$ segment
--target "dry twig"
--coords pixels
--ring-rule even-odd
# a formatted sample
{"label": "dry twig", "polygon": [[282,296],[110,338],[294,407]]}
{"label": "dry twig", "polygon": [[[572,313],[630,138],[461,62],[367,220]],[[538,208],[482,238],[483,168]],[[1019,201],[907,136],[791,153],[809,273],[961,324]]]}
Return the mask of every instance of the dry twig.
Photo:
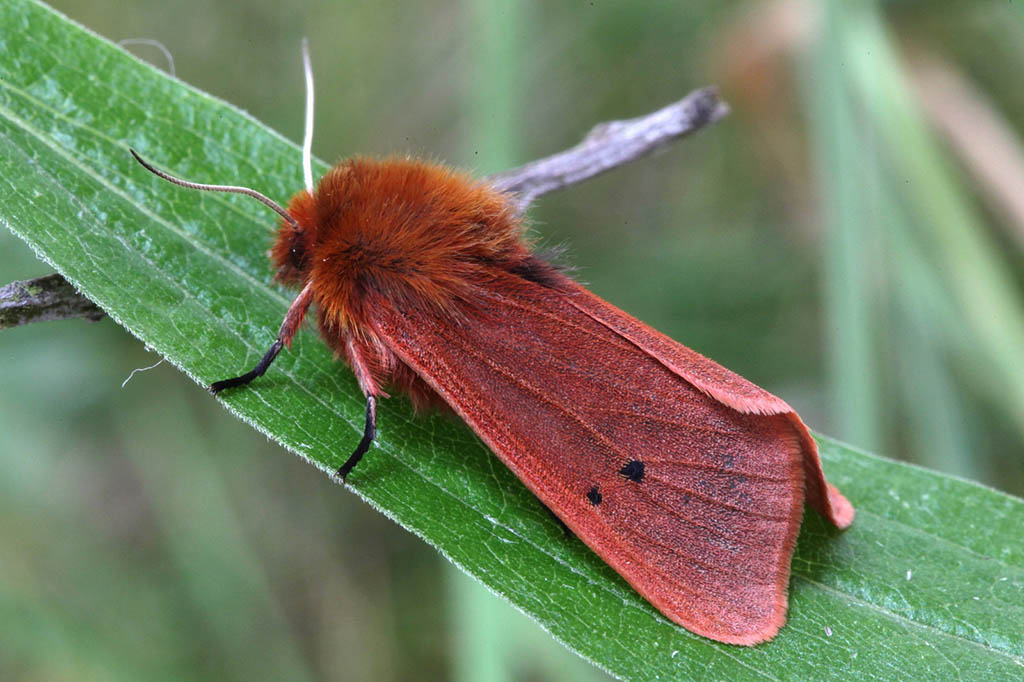
{"label": "dry twig", "polygon": [[606,122],[593,127],[581,143],[570,149],[507,171],[493,175],[489,179],[496,188],[516,195],[518,212],[522,213],[541,195],[578,183],[616,167],[643,157],[679,138],[689,134],[724,117],[729,111],[728,105],[721,101],[715,88],[704,88],[693,92],[682,99],[652,113],[632,119]]}
{"label": "dry twig", "polygon": [[81,295],[58,273],[31,280],[17,281],[0,288],[0,329],[8,328],[41,321],[80,318],[96,321],[104,317],[105,313],[91,301]]}

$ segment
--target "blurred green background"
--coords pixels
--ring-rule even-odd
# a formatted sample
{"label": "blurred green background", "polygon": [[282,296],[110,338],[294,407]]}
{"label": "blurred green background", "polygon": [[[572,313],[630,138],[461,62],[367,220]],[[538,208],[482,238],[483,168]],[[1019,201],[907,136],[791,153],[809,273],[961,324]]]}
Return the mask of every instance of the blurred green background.
{"label": "blurred green background", "polygon": [[[1024,94],[1024,7],[1008,2],[825,2],[790,0],[735,3],[527,3],[505,2],[179,3],[77,0],[54,5],[110,40],[158,39],[171,51],[178,77],[243,108],[292,139],[301,138],[304,105],[298,40],[309,37],[318,85],[315,155],[330,161],[352,154],[410,153],[444,160],[485,174],[574,145],[594,122],[643,114],[706,84],[718,84],[735,113],[723,122],[651,158],[540,201],[530,215],[544,244],[565,244],[582,280],[617,305],[787,399],[813,428],[871,450],[983,482],[1019,495],[1024,493]],[[157,359],[111,321],[49,323],[0,332],[0,679],[580,680],[604,678],[506,605],[446,565],[433,551],[222,410],[206,393],[166,364],[122,380]],[[48,273],[26,246],[5,232],[0,237],[0,283]],[[151,46],[130,46],[131,52],[166,69],[167,61]]]}

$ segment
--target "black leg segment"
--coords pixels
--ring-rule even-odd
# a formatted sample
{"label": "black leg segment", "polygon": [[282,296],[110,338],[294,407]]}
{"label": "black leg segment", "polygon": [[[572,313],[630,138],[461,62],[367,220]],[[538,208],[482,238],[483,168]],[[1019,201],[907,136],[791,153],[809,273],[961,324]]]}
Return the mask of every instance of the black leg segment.
{"label": "black leg segment", "polygon": [[363,436],[359,443],[353,452],[340,468],[338,469],[337,474],[344,482],[351,471],[359,462],[363,456],[368,450],[375,438],[376,430],[375,395],[367,395],[364,432]]}
{"label": "black leg segment", "polygon": [[208,389],[210,393],[215,395],[222,390],[245,385],[264,374],[269,366],[274,360],[280,352],[284,345],[281,339],[277,339],[268,351],[254,368],[254,369],[240,376],[216,382],[210,385]]}

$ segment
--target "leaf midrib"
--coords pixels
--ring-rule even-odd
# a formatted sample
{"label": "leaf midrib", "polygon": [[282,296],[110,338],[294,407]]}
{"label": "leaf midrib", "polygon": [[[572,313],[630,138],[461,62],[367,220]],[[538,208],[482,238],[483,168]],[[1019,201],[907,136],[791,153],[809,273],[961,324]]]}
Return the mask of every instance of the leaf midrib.
{"label": "leaf midrib", "polygon": [[1024,657],[1001,649],[995,648],[986,643],[965,637],[956,633],[949,632],[935,625],[914,620],[901,614],[883,608],[854,594],[848,593],[802,575],[794,575],[794,578],[817,587],[823,592],[851,601],[869,610],[895,621],[898,621],[923,630],[929,631],[944,637],[966,642],[987,652],[998,654],[1020,666],[1024,667]]}

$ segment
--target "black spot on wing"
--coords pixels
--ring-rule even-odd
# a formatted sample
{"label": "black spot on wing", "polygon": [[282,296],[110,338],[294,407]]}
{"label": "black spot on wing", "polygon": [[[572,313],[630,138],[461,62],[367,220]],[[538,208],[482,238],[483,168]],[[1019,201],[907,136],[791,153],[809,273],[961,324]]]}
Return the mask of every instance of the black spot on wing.
{"label": "black spot on wing", "polygon": [[618,472],[631,481],[638,482],[642,481],[645,471],[645,466],[643,462],[639,460],[631,460]]}

